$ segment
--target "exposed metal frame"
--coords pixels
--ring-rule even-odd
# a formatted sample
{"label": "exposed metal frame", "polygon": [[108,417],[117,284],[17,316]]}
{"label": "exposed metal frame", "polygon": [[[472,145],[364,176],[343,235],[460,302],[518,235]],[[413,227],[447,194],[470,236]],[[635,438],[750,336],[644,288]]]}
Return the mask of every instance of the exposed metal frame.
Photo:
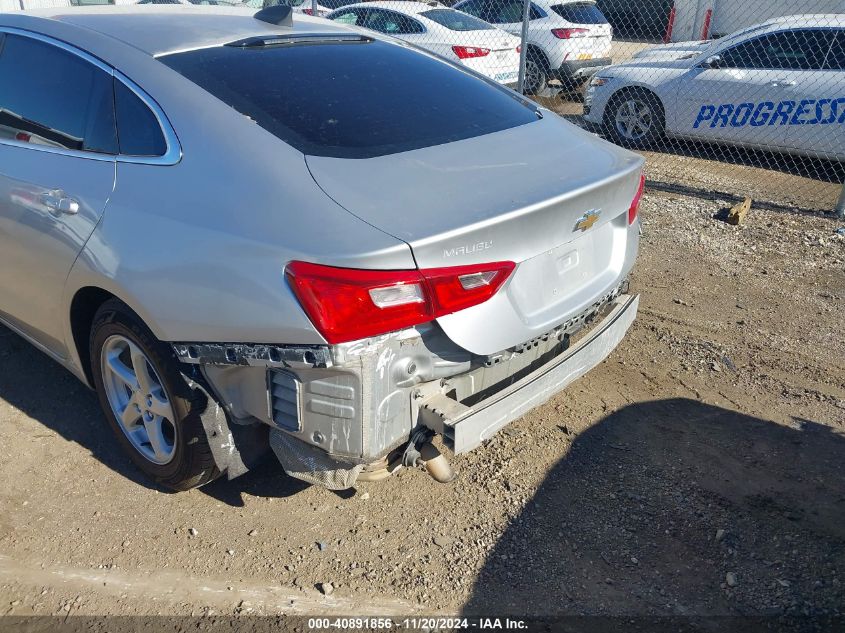
{"label": "exposed metal frame", "polygon": [[157,102],[134,82],[123,74],[93,55],[61,40],[32,31],[12,27],[0,26],[0,33],[16,35],[39,41],[62,50],[82,59],[98,68],[114,79],[118,80],[133,92],[153,113],[159,125],[166,142],[166,152],[160,156],[137,156],[122,154],[108,154],[31,144],[11,139],[0,139],[0,145],[16,147],[53,154],[98,161],[168,166],[178,163],[182,156],[182,150],[178,138],[169,121]]}

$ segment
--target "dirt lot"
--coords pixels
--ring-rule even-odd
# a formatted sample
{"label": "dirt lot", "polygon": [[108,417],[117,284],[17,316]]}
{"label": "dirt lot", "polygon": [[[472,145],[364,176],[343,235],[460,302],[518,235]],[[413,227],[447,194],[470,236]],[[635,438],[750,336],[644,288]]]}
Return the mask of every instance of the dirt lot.
{"label": "dirt lot", "polygon": [[[745,226],[735,228],[713,218],[725,204],[651,192],[643,205],[644,237],[634,285],[643,294],[639,319],[622,345],[602,366],[468,456],[454,460],[462,475],[453,485],[441,485],[414,470],[343,496],[291,480],[272,462],[240,479],[177,495],[150,487],[117,450],[91,394],[57,366],[6,330],[0,330],[0,561],[0,614],[450,613],[577,614],[837,614],[845,603],[845,238],[834,231],[844,223],[812,214],[752,210]],[[335,591],[324,597],[316,585],[331,582]]]}

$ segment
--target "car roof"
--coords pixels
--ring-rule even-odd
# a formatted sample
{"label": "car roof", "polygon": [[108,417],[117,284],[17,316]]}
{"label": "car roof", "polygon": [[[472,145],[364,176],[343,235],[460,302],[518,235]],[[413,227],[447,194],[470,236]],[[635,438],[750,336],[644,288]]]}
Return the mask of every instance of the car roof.
{"label": "car roof", "polygon": [[23,11],[0,15],[0,24],[15,25],[12,16],[26,16],[65,26],[70,40],[73,32],[94,31],[154,56],[176,52],[217,46],[249,37],[296,33],[324,33],[347,32],[348,30],[329,21],[293,12],[293,27],[286,27],[273,25],[254,18],[255,9],[237,7],[168,5],[145,5],[80,7],[69,7]]}
{"label": "car roof", "polygon": [[772,28],[783,29],[784,27],[791,28],[805,28],[822,27],[845,28],[845,14],[805,14],[797,15],[785,16],[769,20],[760,24]]}
{"label": "car roof", "polygon": [[351,5],[344,6],[340,9],[347,9],[351,7],[376,8],[391,10],[412,15],[416,15],[434,9],[451,9],[438,2],[433,2],[427,3],[404,0],[372,0],[374,1],[361,2]]}

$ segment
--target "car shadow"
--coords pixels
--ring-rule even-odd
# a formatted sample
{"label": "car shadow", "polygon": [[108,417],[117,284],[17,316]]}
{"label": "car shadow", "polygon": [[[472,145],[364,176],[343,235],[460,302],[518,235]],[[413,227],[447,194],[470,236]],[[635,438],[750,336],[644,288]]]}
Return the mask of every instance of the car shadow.
{"label": "car shadow", "polygon": [[[808,420],[795,420],[792,428],[693,400],[673,399],[631,405],[609,416],[576,438],[565,458],[555,465],[522,511],[514,517],[486,559],[463,613],[469,616],[668,616],[820,616],[841,611],[845,594],[845,439],[841,431]],[[584,630],[602,630],[592,618]]]}
{"label": "car shadow", "polygon": [[[124,453],[104,418],[95,393],[87,388],[66,370],[7,328],[0,324],[0,400],[57,433],[64,439],[82,446],[104,465],[136,484],[164,493],[173,493],[170,489],[160,486],[141,472]],[[269,451],[266,456],[248,473],[230,481],[224,476],[198,490],[230,505],[243,506],[242,494],[270,497],[288,497],[300,492],[309,485],[288,476]]]}
{"label": "car shadow", "polygon": [[197,490],[227,505],[234,507],[241,507],[245,505],[244,496],[271,498],[284,498],[293,496],[310,487],[311,485],[287,475],[273,454],[269,451],[250,471],[232,480],[227,480],[225,475]]}

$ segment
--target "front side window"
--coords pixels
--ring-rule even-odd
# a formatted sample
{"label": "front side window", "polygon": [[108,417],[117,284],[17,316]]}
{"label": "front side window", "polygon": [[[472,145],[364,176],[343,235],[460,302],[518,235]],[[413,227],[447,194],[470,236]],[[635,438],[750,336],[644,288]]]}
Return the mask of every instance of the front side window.
{"label": "front side window", "polygon": [[475,137],[537,122],[537,111],[516,94],[470,74],[445,60],[420,53],[401,45],[362,37],[353,41],[292,44],[259,47],[221,46],[161,56],[161,61],[304,154],[344,158],[367,158],[428,147]]}
{"label": "front side window", "polygon": [[491,30],[494,28],[490,24],[475,17],[462,12],[443,8],[445,9],[433,9],[421,13],[421,15],[451,30],[456,31]]}
{"label": "front side window", "polygon": [[0,138],[37,145],[98,153],[117,154],[117,144],[111,75],[83,58],[50,44],[31,38],[7,34],[0,55]]}
{"label": "front side window", "polygon": [[790,70],[818,70],[822,68],[833,40],[833,30],[812,30],[808,29],[779,32],[763,36],[731,48],[721,54],[723,67],[732,68]]}
{"label": "front side window", "polygon": [[391,35],[412,34],[418,34],[426,31],[419,22],[403,14],[392,11],[380,9],[370,9],[364,27],[383,33]]}

